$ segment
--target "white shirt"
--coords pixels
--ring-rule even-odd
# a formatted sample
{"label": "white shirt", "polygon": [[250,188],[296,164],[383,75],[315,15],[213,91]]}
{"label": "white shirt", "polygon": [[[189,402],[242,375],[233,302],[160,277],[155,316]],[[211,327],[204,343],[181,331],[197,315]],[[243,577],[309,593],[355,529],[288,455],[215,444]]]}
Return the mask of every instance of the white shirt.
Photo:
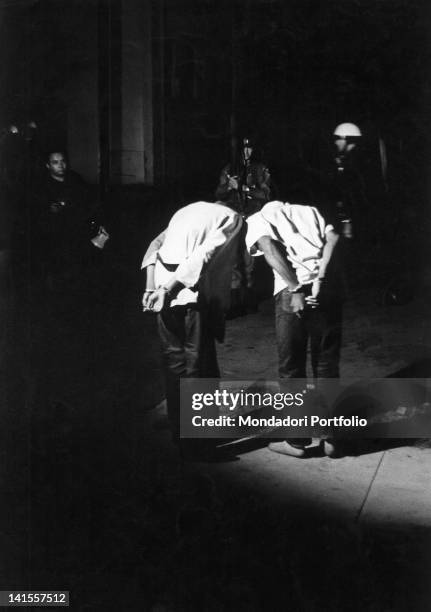
{"label": "white shirt", "polygon": [[[334,229],[332,225],[327,225],[324,219],[315,207],[303,205],[284,203],[280,201],[272,201],[263,206],[262,210],[247,218],[248,226],[246,240],[247,246],[251,254],[256,256],[264,254],[255,245],[262,236],[267,236],[276,241],[280,242],[286,249],[286,256],[294,268],[299,282],[303,284],[310,284],[318,276],[321,257],[326,239],[326,233]],[[289,286],[274,269],[274,295]]]}
{"label": "white shirt", "polygon": [[[151,243],[144,257],[141,268],[155,263],[155,287],[163,286],[174,277],[184,285],[170,305],[174,306],[195,303],[200,292],[205,296],[207,303],[225,310],[229,307],[231,275],[237,247],[237,238],[242,225],[242,217],[230,208],[222,204],[199,201],[183,207],[174,214],[166,230]],[[179,266],[175,271],[168,271],[163,264]]]}

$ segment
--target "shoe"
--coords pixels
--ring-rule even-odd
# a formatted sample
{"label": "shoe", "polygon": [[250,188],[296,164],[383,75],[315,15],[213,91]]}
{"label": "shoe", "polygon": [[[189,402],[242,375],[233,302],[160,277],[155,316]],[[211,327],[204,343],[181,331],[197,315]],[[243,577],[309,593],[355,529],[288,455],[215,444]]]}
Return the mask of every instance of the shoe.
{"label": "shoe", "polygon": [[290,444],[290,445],[295,447],[302,448],[306,447],[312,444],[312,440],[311,436],[306,438],[290,438],[285,440]]}
{"label": "shoe", "polygon": [[269,450],[277,453],[291,456],[299,458],[305,457],[306,453],[304,446],[294,445],[291,444],[286,440],[279,442],[273,442],[268,445]]}
{"label": "shoe", "polygon": [[324,454],[328,457],[333,458],[338,456],[338,453],[336,445],[334,440],[330,439],[323,439],[325,440],[321,440],[321,446]]}

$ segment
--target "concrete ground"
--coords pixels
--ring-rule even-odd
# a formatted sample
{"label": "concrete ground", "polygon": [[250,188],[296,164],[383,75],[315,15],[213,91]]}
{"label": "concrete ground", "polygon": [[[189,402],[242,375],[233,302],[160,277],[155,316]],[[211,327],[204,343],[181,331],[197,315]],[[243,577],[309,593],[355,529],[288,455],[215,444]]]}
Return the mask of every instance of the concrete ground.
{"label": "concrete ground", "polygon": [[[229,462],[198,464],[187,468],[196,476],[208,479],[218,492],[236,491],[235,511],[248,513],[250,503],[255,506],[253,519],[257,523],[248,536],[261,538],[258,547],[276,549],[279,556],[287,555],[292,590],[286,601],[286,609],[299,610],[385,610],[430,609],[431,593],[427,576],[431,568],[430,538],[431,516],[431,446],[427,440],[370,440],[354,446],[354,451],[339,459],[330,459],[312,451],[308,459],[298,459],[273,453],[258,441],[235,445],[236,459]],[[431,345],[431,321],[428,315],[430,301],[422,296],[402,306],[383,306],[380,290],[358,292],[346,305],[341,376],[354,378],[385,377],[399,373],[409,378],[429,376]],[[228,322],[226,342],[218,348],[223,378],[249,380],[278,378],[272,305],[270,300],[260,305],[260,312]],[[175,463],[178,458],[167,433],[158,431],[152,441]],[[149,417],[156,427],[164,408],[162,403]],[[269,515],[271,527],[261,527]],[[279,538],[280,551],[271,538]],[[274,587],[277,599],[281,597],[279,588]],[[277,518],[277,527],[273,527],[274,514]]]}
{"label": "concrete ground", "polygon": [[[325,458],[315,458],[302,462],[261,449],[243,457],[244,469],[260,472],[267,483],[278,477],[285,478],[307,493],[306,497],[314,504],[319,504],[322,510],[340,508],[355,521],[367,523],[380,522],[401,526],[429,527],[431,523],[431,483],[430,478],[431,448],[412,440],[412,445],[393,448],[345,457],[335,461]],[[428,300],[419,299],[403,306],[375,307],[380,293],[371,291],[356,295],[346,306],[341,375],[346,378],[384,378],[402,370],[411,378],[430,375],[419,366],[425,363],[427,368],[431,351],[431,323]],[[230,325],[226,345],[220,352],[224,376],[239,376],[245,356],[241,344],[247,329],[254,341],[247,348],[247,367],[255,378],[276,378],[276,361],[271,308],[261,313]],[[268,467],[257,471],[257,462]],[[282,482],[272,482],[280,489]],[[236,469],[241,470],[241,462]]]}
{"label": "concrete ground", "polygon": [[[368,452],[335,460],[317,457],[302,461],[273,453],[265,448],[243,454],[240,461],[227,468],[239,478],[252,474],[262,487],[277,491],[277,497],[292,488],[300,491],[307,503],[318,504],[321,511],[339,509],[356,522],[381,522],[401,526],[431,527],[431,449],[412,441],[412,445]],[[431,350],[431,323],[428,300],[419,298],[403,306],[377,306],[379,291],[357,293],[346,305],[341,375],[346,378],[384,378],[402,370],[411,378],[429,376],[421,364],[429,369]],[[261,308],[261,312],[230,322],[225,344],[219,350],[223,378],[277,379],[277,365],[272,306],[267,301]]]}
{"label": "concrete ground", "polygon": [[[394,443],[368,443],[336,461],[315,454],[305,460],[276,455],[259,442],[239,447],[233,460],[220,463],[183,462],[161,420],[163,388],[155,322],[151,314],[141,314],[139,280],[116,256],[107,261],[104,286],[98,287],[91,304],[68,303],[55,310],[39,296],[29,295],[26,287],[15,296],[15,321],[10,334],[9,365],[2,378],[0,487],[2,492],[0,545],[4,555],[0,575],[1,589],[70,589],[72,610],[178,612],[287,610],[298,611],[331,610],[426,610],[430,608],[431,447],[426,440]],[[430,377],[431,325],[429,318],[429,293],[422,292],[403,306],[383,306],[380,290],[371,289],[353,294],[346,304],[341,374],[346,377],[384,377],[402,372],[409,377]],[[276,379],[277,363],[274,339],[272,300],[266,300],[257,313],[229,321],[225,344],[218,349],[223,378]]]}

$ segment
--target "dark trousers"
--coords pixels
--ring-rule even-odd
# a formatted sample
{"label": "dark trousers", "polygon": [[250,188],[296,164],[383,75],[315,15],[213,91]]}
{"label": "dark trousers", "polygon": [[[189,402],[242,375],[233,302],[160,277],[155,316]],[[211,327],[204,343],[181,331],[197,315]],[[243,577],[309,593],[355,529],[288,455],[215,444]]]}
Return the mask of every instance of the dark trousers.
{"label": "dark trousers", "polygon": [[162,347],[166,384],[166,394],[168,414],[174,438],[179,438],[180,412],[180,378],[218,378],[220,374],[217,361],[215,342],[207,312],[204,308],[194,306],[175,306],[162,311],[158,316],[158,329]]}
{"label": "dark trousers", "polygon": [[292,296],[286,288],[275,296],[276,333],[279,361],[279,378],[305,378],[308,341],[310,341],[311,362],[313,377],[318,378],[339,378],[339,363],[342,332],[342,301],[336,296],[330,294],[322,297],[321,304],[315,310],[308,307],[299,315],[292,311],[291,302]]}

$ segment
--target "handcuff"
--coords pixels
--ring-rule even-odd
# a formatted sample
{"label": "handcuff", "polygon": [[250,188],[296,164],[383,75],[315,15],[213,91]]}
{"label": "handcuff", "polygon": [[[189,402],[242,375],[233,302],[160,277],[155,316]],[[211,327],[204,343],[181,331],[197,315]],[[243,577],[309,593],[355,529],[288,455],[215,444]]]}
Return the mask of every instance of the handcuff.
{"label": "handcuff", "polygon": [[291,288],[287,287],[288,292],[291,294],[293,294],[300,293],[303,287],[302,283],[300,283],[293,289],[289,289]]}
{"label": "handcuff", "polygon": [[[160,290],[163,290],[168,298],[171,296],[171,290],[167,289],[168,288],[161,286],[163,287],[159,287],[156,289],[147,289],[144,291],[144,295],[147,293],[153,293]],[[148,311],[153,312],[153,308],[148,308],[144,307],[143,310],[144,312]]]}

